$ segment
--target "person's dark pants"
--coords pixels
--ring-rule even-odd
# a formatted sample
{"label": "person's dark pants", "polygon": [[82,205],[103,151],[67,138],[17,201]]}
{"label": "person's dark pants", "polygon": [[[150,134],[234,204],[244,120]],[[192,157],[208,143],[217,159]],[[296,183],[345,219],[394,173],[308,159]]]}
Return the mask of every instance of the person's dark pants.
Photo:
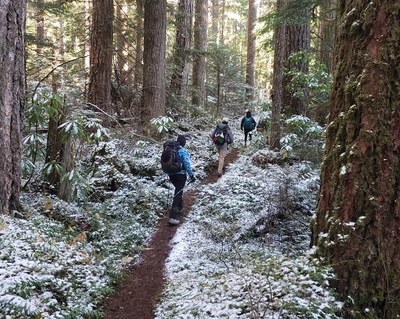
{"label": "person's dark pants", "polygon": [[249,134],[249,141],[251,141],[251,133],[249,133],[253,130],[248,130],[244,129],[244,133],[245,137],[244,136],[245,145],[246,145],[248,137]]}
{"label": "person's dark pants", "polygon": [[182,201],[183,193],[183,189],[186,183],[187,178],[186,174],[176,174],[172,175],[169,175],[170,180],[173,185],[174,185],[175,189],[174,196],[171,209],[170,212],[169,217],[172,218],[176,219],[177,218],[180,211],[183,207],[183,199]]}

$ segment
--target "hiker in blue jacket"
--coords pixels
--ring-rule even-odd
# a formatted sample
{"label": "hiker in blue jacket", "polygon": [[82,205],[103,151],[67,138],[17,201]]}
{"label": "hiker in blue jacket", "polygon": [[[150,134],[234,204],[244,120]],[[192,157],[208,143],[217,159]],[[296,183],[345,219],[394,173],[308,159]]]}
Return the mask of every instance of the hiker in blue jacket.
{"label": "hiker in blue jacket", "polygon": [[245,147],[247,143],[247,138],[249,138],[249,142],[250,140],[251,142],[252,136],[251,130],[252,132],[254,130],[256,126],[256,122],[252,116],[251,113],[251,111],[247,109],[246,111],[246,115],[242,118],[241,123],[241,128],[242,132],[244,129],[244,137]]}
{"label": "hiker in blue jacket", "polygon": [[169,178],[175,189],[172,205],[169,215],[169,219],[168,224],[173,226],[179,224],[178,216],[183,207],[183,199],[182,201],[183,193],[183,189],[186,183],[188,174],[191,182],[194,182],[196,178],[191,167],[190,156],[186,148],[183,147],[186,145],[186,139],[184,135],[179,135],[176,142],[179,142],[180,146],[178,150],[178,155],[180,160],[183,164],[183,169],[175,174],[169,174]]}

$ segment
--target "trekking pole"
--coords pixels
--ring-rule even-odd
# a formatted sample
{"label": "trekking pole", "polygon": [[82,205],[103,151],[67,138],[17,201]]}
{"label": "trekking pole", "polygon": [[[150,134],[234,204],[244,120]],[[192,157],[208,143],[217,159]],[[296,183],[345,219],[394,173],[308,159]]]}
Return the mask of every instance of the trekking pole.
{"label": "trekking pole", "polygon": [[191,184],[192,183],[194,182],[190,180],[181,190],[174,195],[172,199],[173,199],[179,194],[182,192],[183,192],[185,186],[187,186]]}

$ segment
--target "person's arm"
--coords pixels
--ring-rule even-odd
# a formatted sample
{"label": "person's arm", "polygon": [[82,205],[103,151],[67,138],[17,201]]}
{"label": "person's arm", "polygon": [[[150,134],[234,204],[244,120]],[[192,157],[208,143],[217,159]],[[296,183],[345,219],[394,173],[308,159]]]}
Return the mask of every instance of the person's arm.
{"label": "person's arm", "polygon": [[190,158],[190,156],[188,152],[185,148],[180,148],[179,151],[184,167],[186,170],[190,178],[192,178],[194,175],[193,171],[191,167]]}
{"label": "person's arm", "polygon": [[229,127],[228,132],[230,140],[230,144],[232,144],[234,141],[234,137],[232,132],[230,128]]}
{"label": "person's arm", "polygon": [[253,129],[256,128],[257,123],[256,122],[254,118],[255,117],[252,117]]}
{"label": "person's arm", "polygon": [[241,121],[241,126],[240,127],[242,131],[243,129],[243,128],[245,117],[243,117]]}

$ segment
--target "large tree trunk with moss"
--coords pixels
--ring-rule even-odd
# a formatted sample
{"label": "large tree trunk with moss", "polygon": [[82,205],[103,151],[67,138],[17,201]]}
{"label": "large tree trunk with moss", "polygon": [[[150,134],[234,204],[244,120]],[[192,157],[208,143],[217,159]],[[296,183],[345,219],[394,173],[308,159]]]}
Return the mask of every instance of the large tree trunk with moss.
{"label": "large tree trunk with moss", "polygon": [[0,197],[0,213],[8,214],[11,210],[20,209],[21,167],[21,113],[23,109],[25,89],[24,46],[25,17],[26,4],[24,0],[6,0],[0,2],[0,85]]}
{"label": "large tree trunk with moss", "polygon": [[344,297],[349,296],[354,300],[353,311],[345,307],[346,318],[396,318],[400,312],[400,185],[400,27],[399,4],[397,0],[384,1],[380,0],[373,3],[369,1],[341,0],[338,5],[338,15],[341,27],[336,45],[335,57],[337,61],[329,122],[327,130],[326,154],[321,173],[321,184],[317,214],[313,231],[313,243],[318,246],[318,251],[330,259],[337,275],[337,285]]}
{"label": "large tree trunk with moss", "polygon": [[146,126],[152,118],[165,115],[165,105],[166,99],[165,88],[165,79],[166,63],[165,59],[166,51],[166,10],[167,4],[166,0],[159,1],[151,0],[144,1],[144,53],[143,88],[143,101],[141,113],[141,119]]}
{"label": "large tree trunk with moss", "polygon": [[192,87],[193,85],[192,103],[196,106],[203,106],[205,101],[206,56],[207,44],[207,26],[208,20],[207,16],[208,12],[208,0],[195,0],[195,12],[194,33],[194,37],[193,68]]}
{"label": "large tree trunk with moss", "polygon": [[[111,114],[111,83],[112,65],[113,43],[113,0],[93,0],[92,25],[90,43],[90,76],[88,94],[88,102],[96,106],[106,113]],[[104,121],[105,125],[108,125],[110,121],[108,116],[104,116]]]}

